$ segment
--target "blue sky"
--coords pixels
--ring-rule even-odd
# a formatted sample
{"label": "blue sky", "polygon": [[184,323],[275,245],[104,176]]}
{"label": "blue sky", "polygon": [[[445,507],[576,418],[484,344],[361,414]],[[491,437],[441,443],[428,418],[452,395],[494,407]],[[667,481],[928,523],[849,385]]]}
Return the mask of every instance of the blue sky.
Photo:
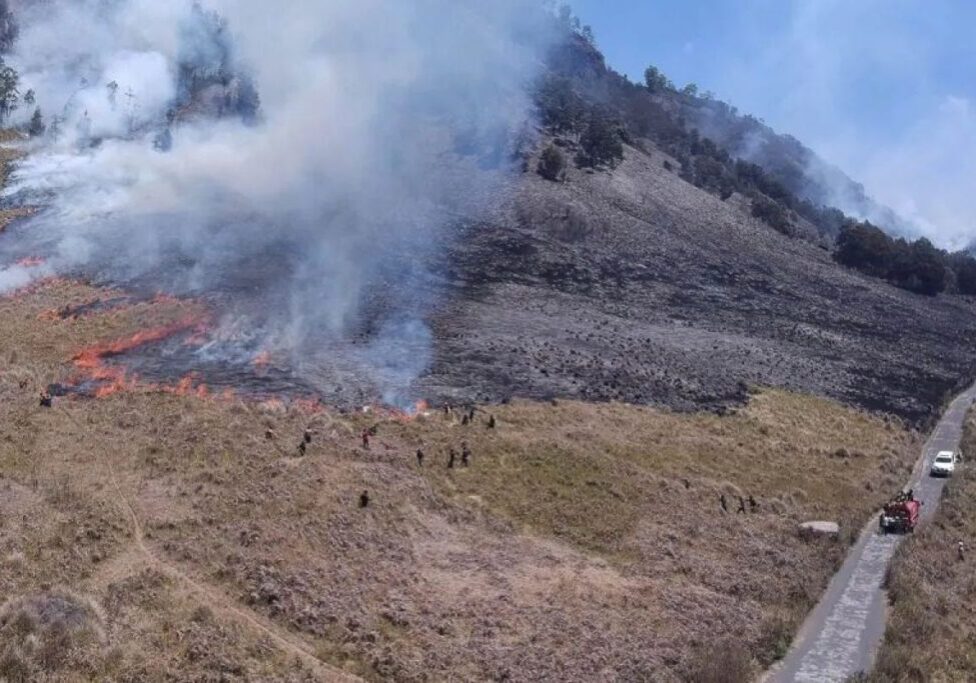
{"label": "blue sky", "polygon": [[920,224],[935,239],[951,246],[976,236],[976,2],[967,0],[654,0],[575,0],[572,5],[583,22],[593,26],[598,43],[613,67],[638,81],[646,65],[654,63],[680,85],[692,81],[783,132],[791,133],[865,184],[871,194]]}

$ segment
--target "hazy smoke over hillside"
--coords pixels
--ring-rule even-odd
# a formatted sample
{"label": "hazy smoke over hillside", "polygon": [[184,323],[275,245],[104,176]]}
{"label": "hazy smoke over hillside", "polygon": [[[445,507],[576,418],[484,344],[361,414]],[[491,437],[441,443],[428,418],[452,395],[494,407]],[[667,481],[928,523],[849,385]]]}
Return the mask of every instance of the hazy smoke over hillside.
{"label": "hazy smoke over hillside", "polygon": [[[531,115],[527,89],[543,48],[541,14],[529,0],[417,0],[342,0],[269,3],[259,0],[211,0],[201,8],[188,0],[80,0],[26,3],[19,13],[20,35],[9,61],[21,72],[23,86],[36,89],[38,102],[55,129],[18,169],[7,196],[43,198],[48,211],[17,232],[20,240],[51,256],[38,273],[79,271],[115,280],[149,280],[181,293],[260,290],[260,328],[275,331],[269,343],[300,358],[326,336],[348,335],[359,324],[365,295],[382,284],[395,301],[380,319],[370,321],[379,384],[404,384],[424,365],[423,353],[396,354],[397,342],[407,336],[419,349],[428,335],[419,320],[427,302],[411,293],[423,273],[417,265],[433,246],[444,242],[451,219],[481,211],[485,197],[510,173],[511,143]],[[0,273],[0,287],[21,285],[32,269],[17,266]],[[252,310],[227,314],[226,329],[250,328],[239,317],[257,314]]]}

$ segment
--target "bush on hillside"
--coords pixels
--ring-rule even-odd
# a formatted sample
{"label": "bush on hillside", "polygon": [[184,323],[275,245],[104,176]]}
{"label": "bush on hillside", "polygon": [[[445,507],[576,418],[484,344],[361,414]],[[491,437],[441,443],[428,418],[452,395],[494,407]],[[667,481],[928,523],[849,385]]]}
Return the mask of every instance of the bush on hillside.
{"label": "bush on hillside", "polygon": [[752,215],[784,235],[790,235],[792,232],[792,223],[786,210],[778,203],[762,196],[758,196],[753,199],[752,206]]}
{"label": "bush on hillside", "polygon": [[878,277],[887,277],[894,251],[893,240],[883,231],[869,223],[852,223],[843,227],[837,239],[837,247],[834,260],[844,265]]}
{"label": "bush on hillside", "polygon": [[586,119],[587,110],[584,101],[574,90],[568,79],[556,77],[548,77],[543,80],[536,93],[536,103],[542,123],[549,130],[555,134],[573,134],[581,130]]}
{"label": "bush on hillside", "polygon": [[545,179],[555,182],[559,182],[564,179],[566,164],[565,158],[561,151],[554,145],[550,144],[546,148],[542,153],[538,163],[537,172]]}
{"label": "bush on hillside", "polygon": [[602,166],[613,168],[623,159],[624,154],[623,145],[618,127],[602,115],[594,114],[591,118],[580,139],[581,149],[577,159],[580,166],[594,168]]}
{"label": "bush on hillside", "polygon": [[887,278],[897,286],[917,293],[932,296],[945,290],[947,282],[947,270],[945,264],[945,254],[936,249],[927,239],[923,238],[909,244],[903,240],[897,240],[894,256]]}

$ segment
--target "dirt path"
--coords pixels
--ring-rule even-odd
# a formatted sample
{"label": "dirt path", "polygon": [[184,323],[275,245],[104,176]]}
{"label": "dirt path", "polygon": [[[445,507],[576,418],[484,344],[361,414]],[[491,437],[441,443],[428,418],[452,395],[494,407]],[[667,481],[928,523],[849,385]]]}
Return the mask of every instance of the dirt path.
{"label": "dirt path", "polygon": [[[785,683],[795,681],[807,683],[841,682],[861,672],[870,671],[885,630],[887,598],[882,585],[887,568],[902,536],[877,534],[877,520],[872,518],[818,604],[798,633],[786,658],[763,679],[770,683]],[[945,480],[927,477],[931,462],[938,451],[958,449],[966,416],[976,397],[976,385],[953,400],[928,440],[910,486],[914,489],[916,497],[923,501],[922,522],[931,519],[940,501]]]}
{"label": "dirt path", "polygon": [[[218,591],[199,582],[177,568],[156,556],[145,541],[143,529],[136,513],[123,491],[112,463],[100,450],[99,459],[117,495],[117,503],[130,521],[135,546],[151,567],[187,587],[201,599],[214,613],[244,624],[269,639],[283,651],[300,659],[306,664],[324,681],[346,682],[361,681],[362,679],[339,669],[317,657],[308,646],[263,617],[238,606],[229,598]],[[90,433],[88,429],[66,410],[62,409],[63,414],[78,428]]]}

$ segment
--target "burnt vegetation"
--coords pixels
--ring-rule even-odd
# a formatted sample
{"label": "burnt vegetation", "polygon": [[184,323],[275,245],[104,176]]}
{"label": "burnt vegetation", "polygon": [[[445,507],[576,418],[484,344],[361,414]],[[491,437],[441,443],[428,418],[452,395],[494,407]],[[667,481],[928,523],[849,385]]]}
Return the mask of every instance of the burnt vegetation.
{"label": "burnt vegetation", "polygon": [[[536,89],[536,103],[545,132],[561,147],[572,150],[577,168],[613,170],[624,158],[625,144],[646,151],[648,141],[668,156],[663,166],[678,173],[683,180],[726,201],[739,193],[751,203],[751,215],[783,235],[813,239],[833,248],[836,262],[920,295],[976,294],[976,260],[966,253],[947,253],[924,239],[913,241],[895,237],[869,222],[859,222],[826,202],[830,191],[810,178],[805,169],[819,163],[818,172],[841,178],[853,204],[882,215],[891,230],[904,228],[899,218],[868,200],[863,188],[814,157],[810,151],[789,135],[777,135],[757,118],[740,115],[735,107],[716,100],[711,93],[700,94],[695,84],[679,88],[655,66],[648,66],[643,83],[635,83],[607,66],[592,36],[565,7],[558,15],[566,37],[549,55],[547,72]],[[539,163],[538,173],[551,181],[562,177],[563,168],[555,158],[560,149],[549,145]],[[757,139],[764,141],[749,161],[732,152]]]}

